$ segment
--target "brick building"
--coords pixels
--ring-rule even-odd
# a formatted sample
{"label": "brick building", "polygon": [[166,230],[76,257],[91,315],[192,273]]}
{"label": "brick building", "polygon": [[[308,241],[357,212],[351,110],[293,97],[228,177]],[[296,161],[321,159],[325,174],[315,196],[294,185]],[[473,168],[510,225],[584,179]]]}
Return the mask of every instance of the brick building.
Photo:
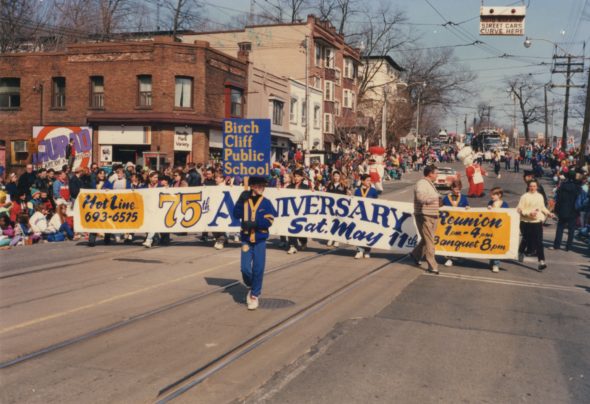
{"label": "brick building", "polygon": [[[241,30],[198,33],[185,33],[179,36],[183,41],[190,42],[198,39],[208,41],[212,47],[220,49],[227,53],[237,55],[240,51],[239,43],[249,43],[249,59],[258,69],[299,82],[307,81],[308,87],[323,93],[323,104],[320,109],[322,113],[321,122],[322,135],[319,140],[319,150],[331,151],[336,143],[356,138],[359,122],[356,118],[356,98],[358,87],[357,71],[361,62],[359,50],[348,45],[345,40],[329,22],[310,15],[305,22],[280,24],[247,26]],[[311,112],[307,116],[308,121],[314,107],[308,101],[305,110]],[[313,141],[307,132],[308,142]]]}
{"label": "brick building", "polygon": [[220,155],[222,146],[221,131],[223,117],[245,117],[248,63],[209,47],[208,42],[181,43],[173,41],[171,37],[157,37],[152,41],[104,42],[70,45],[62,52],[4,54],[0,56],[0,145],[6,146],[6,161],[1,163],[16,171],[39,155],[53,153],[55,158],[60,151],[48,144],[39,145],[32,135],[48,127],[87,127],[92,130],[92,161],[104,164],[132,161],[152,166],[163,163],[201,162]]}

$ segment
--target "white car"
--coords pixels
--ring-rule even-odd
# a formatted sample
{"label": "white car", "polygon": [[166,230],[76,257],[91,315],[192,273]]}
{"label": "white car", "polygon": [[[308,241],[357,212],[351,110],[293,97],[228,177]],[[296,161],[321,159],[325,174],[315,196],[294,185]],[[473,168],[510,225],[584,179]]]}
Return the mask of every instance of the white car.
{"label": "white car", "polygon": [[450,189],[452,182],[460,178],[460,174],[452,168],[448,167],[439,167],[438,170],[437,177],[434,184],[437,189]]}

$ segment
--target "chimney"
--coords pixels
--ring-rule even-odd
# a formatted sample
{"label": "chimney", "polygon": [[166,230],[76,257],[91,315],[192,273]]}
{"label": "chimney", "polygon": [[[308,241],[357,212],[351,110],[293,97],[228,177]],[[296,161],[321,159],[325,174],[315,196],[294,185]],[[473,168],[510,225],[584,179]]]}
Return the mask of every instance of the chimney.
{"label": "chimney", "polygon": [[252,43],[250,42],[239,42],[238,45],[239,48],[238,53],[238,59],[244,62],[249,62],[249,55],[252,49]]}

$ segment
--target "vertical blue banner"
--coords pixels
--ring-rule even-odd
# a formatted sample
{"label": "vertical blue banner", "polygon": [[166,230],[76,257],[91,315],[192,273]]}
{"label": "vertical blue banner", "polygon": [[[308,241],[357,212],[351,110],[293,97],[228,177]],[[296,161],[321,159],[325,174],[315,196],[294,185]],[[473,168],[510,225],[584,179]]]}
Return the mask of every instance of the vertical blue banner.
{"label": "vertical blue banner", "polygon": [[225,175],[234,176],[270,176],[271,141],[271,127],[269,119],[227,119],[223,121],[223,167]]}

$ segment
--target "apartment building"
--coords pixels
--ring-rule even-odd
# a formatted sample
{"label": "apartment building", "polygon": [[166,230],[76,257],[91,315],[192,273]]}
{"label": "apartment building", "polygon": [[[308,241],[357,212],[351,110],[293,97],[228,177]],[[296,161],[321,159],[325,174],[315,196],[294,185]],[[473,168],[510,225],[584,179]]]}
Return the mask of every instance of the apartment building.
{"label": "apartment building", "polygon": [[3,54],[0,58],[0,142],[6,145],[6,161],[0,163],[15,171],[32,161],[46,163],[59,161],[65,154],[64,141],[51,140],[49,133],[82,130],[89,138],[83,141],[76,138],[76,147],[79,152],[90,152],[92,161],[102,164],[131,161],[154,167],[163,164],[182,164],[188,161],[202,162],[221,156],[222,140],[221,132],[222,120],[227,117],[245,117],[247,111],[248,63],[211,47],[206,42],[178,43],[170,37],[159,36],[146,41],[83,43],[68,46],[63,52]]}

